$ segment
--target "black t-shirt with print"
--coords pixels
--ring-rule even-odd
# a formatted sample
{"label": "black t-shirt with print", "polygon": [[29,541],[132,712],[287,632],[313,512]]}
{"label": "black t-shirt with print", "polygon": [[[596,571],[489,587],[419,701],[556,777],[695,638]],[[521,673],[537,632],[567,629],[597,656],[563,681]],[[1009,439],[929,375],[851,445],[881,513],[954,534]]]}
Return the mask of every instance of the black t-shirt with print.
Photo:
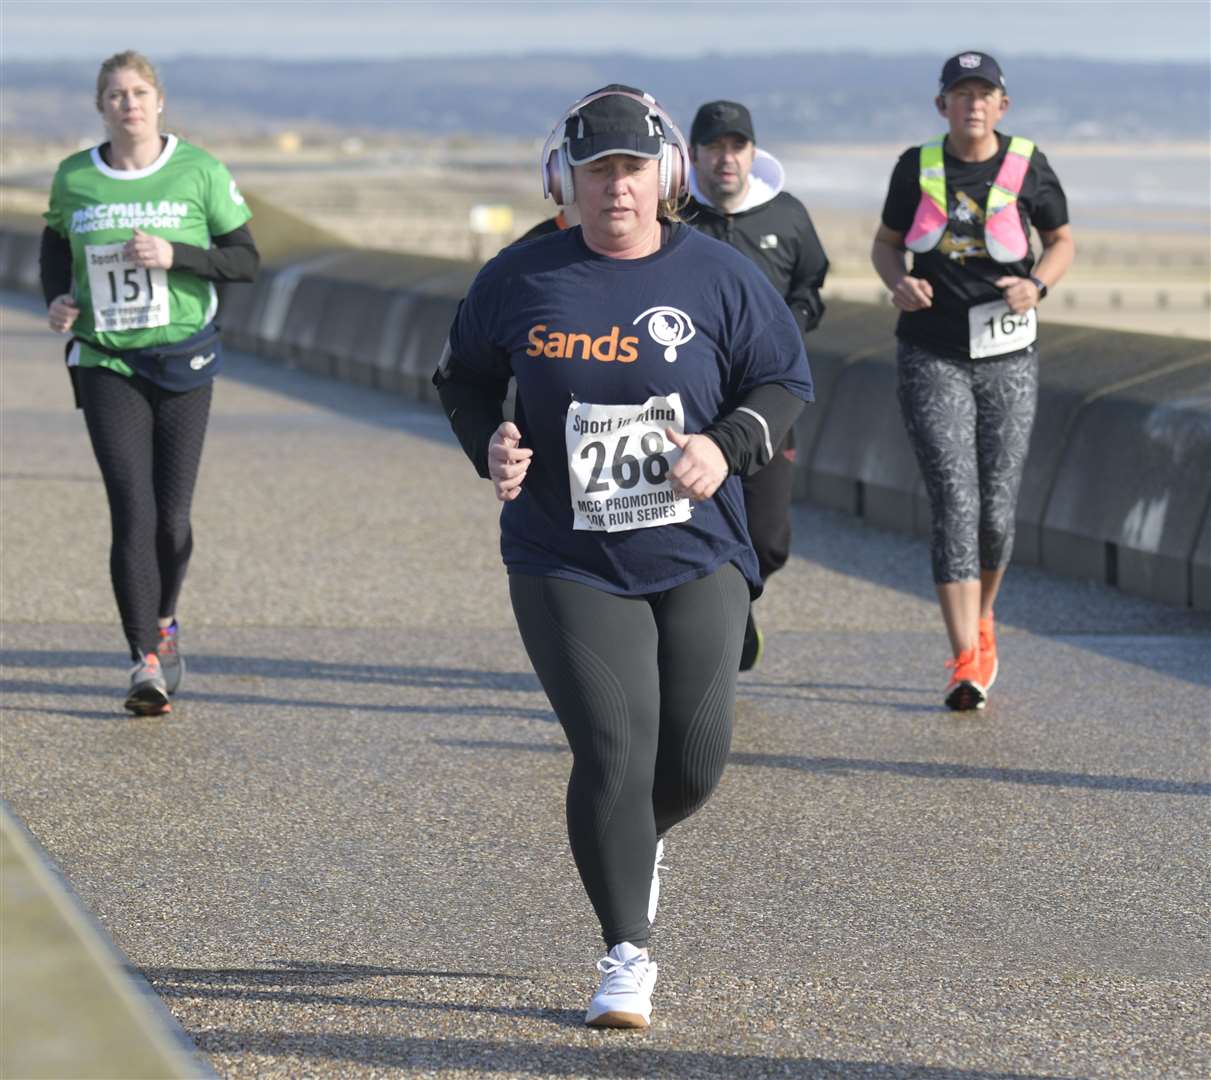
{"label": "black t-shirt with print", "polygon": [[[994,157],[980,163],[962,162],[944,149],[949,224],[939,244],[929,253],[913,253],[912,275],[929,281],[933,288],[933,307],[921,311],[900,313],[896,336],[951,358],[969,359],[968,308],[1001,298],[1001,291],[991,284],[1004,275],[1028,277],[1036,264],[1033,251],[1017,263],[1001,264],[988,257],[983,240],[984,207],[1008,148],[1010,137],[998,132],[999,150]],[[1025,229],[1053,230],[1068,223],[1067,201],[1059,180],[1042,152],[1035,148],[1017,201]],[[921,196],[919,180],[920,147],[913,147],[902,154],[893,171],[881,219],[888,228],[904,235],[909,231]]]}

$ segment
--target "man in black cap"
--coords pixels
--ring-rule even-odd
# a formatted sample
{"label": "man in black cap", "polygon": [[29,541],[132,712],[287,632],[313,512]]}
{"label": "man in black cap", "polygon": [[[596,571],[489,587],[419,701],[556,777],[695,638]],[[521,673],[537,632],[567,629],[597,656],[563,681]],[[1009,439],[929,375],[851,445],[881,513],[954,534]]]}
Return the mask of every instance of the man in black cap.
{"label": "man in black cap", "polygon": [[[690,139],[692,197],[684,216],[696,228],[731,245],[753,260],[784,298],[802,332],[807,333],[817,326],[825,309],[819,293],[830,265],[805,206],[783,189],[786,174],[776,157],[756,147],[751,112],[742,104],[722,100],[703,104],[693,120]],[[763,581],[783,566],[789,556],[791,502],[795,453],[792,429],[776,451],[769,465],[743,481],[746,511]],[[750,608],[740,669],[749,670],[759,661],[764,642]]]}

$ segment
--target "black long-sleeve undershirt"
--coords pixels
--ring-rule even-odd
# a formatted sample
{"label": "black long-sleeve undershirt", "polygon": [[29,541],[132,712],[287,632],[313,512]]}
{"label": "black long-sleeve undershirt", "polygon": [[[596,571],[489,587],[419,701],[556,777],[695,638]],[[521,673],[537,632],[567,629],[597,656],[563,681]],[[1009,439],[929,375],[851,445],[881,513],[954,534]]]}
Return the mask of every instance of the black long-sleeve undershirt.
{"label": "black long-sleeve undershirt", "polygon": [[774,453],[792,427],[806,403],[779,384],[770,383],[756,386],[733,411],[707,427],[703,432],[720,447],[731,473],[751,477],[771,461]]}
{"label": "black long-sleeve undershirt", "polygon": [[[171,241],[173,252],[173,269],[189,272],[205,280],[217,282],[251,282],[255,277],[261,260],[248,225],[243,225],[229,233],[212,237],[212,246],[208,248]],[[45,301],[49,305],[53,298],[72,291],[72,254],[70,242],[48,226],[42,232],[40,261],[41,283]]]}
{"label": "black long-sleeve undershirt", "polygon": [[489,385],[479,379],[462,376],[447,344],[432,380],[438,392],[440,402],[451,426],[464,451],[482,478],[490,478],[488,463],[488,446],[492,436],[503,420],[503,403],[507,394],[508,382]]}

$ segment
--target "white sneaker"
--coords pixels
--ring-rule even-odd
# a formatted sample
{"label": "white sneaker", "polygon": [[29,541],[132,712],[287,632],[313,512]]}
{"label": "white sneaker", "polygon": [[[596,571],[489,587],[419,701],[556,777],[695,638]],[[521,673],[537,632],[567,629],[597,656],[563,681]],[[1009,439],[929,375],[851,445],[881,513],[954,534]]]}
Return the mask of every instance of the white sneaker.
{"label": "white sneaker", "polygon": [[662,868],[664,850],[663,839],[657,841],[655,852],[655,857],[649,899],[648,914],[649,926],[653,923],[656,915],[660,892],[660,882],[659,873]]}
{"label": "white sneaker", "polygon": [[651,996],[657,977],[657,964],[649,959],[648,954],[628,942],[622,942],[611,949],[595,966],[603,975],[598,989],[591,1001],[584,1020],[588,1026],[616,1028],[645,1028],[649,1026],[651,1011]]}

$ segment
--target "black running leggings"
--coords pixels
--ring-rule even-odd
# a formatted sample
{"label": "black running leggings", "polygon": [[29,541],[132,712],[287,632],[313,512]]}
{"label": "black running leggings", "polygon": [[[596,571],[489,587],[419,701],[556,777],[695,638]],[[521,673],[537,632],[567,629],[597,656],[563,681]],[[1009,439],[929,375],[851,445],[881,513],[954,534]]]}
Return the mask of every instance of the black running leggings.
{"label": "black running leggings", "polygon": [[158,643],[158,619],[174,615],[192,548],[190,510],[209,414],[213,382],[186,392],[166,392],[140,376],[125,376],[101,367],[78,368],[78,385],[87,428],[107,492],[112,528],[110,572],[124,631],[134,659],[154,651]]}
{"label": "black running leggings", "polygon": [[525,647],[569,741],[574,756],[566,803],[569,838],[579,873],[601,924],[608,949],[625,940],[642,948],[650,938],[647,910],[657,838],[704,804],[720,780],[730,745],[737,674],[750,593],[742,574],[729,563],[710,575],[653,595],[622,597],[568,580],[512,574],[509,579],[512,604]]}
{"label": "black running leggings", "polygon": [[754,474],[742,479],[749,534],[758,559],[760,573],[763,583],[788,562],[791,536],[790,508],[792,500],[795,469],[793,429],[787,434],[767,465]]}

